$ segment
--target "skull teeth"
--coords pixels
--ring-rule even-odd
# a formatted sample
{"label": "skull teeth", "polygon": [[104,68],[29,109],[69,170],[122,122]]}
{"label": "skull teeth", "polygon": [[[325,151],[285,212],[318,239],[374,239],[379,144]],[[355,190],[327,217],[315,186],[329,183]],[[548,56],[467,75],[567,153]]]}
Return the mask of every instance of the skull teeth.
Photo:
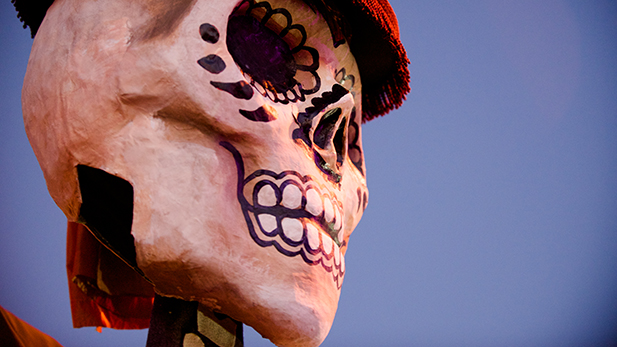
{"label": "skull teeth", "polygon": [[305,211],[310,214],[300,218],[314,218],[323,220],[325,230],[332,229],[337,233],[336,235],[339,242],[342,241],[343,220],[341,208],[336,204],[327,196],[323,196],[314,188],[308,188],[303,195],[302,188],[288,180],[281,192],[279,187],[273,182],[266,180],[264,184],[256,185],[255,189],[256,191],[254,205],[265,208],[283,207],[290,210],[301,211]]}
{"label": "skull teeth", "polygon": [[[257,170],[247,176],[244,175],[244,166],[241,154],[234,146],[223,141],[219,143],[233,155],[239,172],[238,197],[247,225],[250,237],[258,246],[273,249],[284,256],[301,258],[306,264],[321,267],[332,276],[334,282],[340,290],[345,271],[344,266],[344,258],[339,242],[345,243],[342,237],[344,226],[342,206],[332,194],[309,176],[304,176],[294,171],[286,171],[278,173],[268,170]],[[333,209],[335,223],[329,223],[324,219],[325,212],[316,215],[312,213],[324,209],[323,205],[326,201]],[[340,226],[340,230],[333,230],[335,226]]]}
{"label": "skull teeth", "polygon": [[277,203],[277,199],[276,194],[273,188],[269,185],[265,185],[259,190],[258,197],[258,203],[262,206],[268,207],[272,207],[276,205]]}
{"label": "skull teeth", "polygon": [[308,245],[311,250],[314,251],[318,250],[320,246],[320,241],[319,234],[320,234],[316,227],[312,224],[308,223],[306,227]]}
{"label": "skull teeth", "polygon": [[250,206],[249,215],[255,225],[254,236],[264,244],[276,243],[278,251],[290,255],[301,255],[305,262],[315,265],[320,264],[327,271],[332,273],[334,279],[339,286],[344,275],[343,266],[343,256],[340,247],[344,234],[344,226],[342,208],[335,198],[320,192],[320,188],[311,182],[303,184],[294,179],[280,180],[283,182],[266,178],[248,185],[252,187],[254,200],[246,199]]}
{"label": "skull teeth", "polygon": [[277,220],[275,216],[268,214],[260,214],[258,218],[262,229],[267,233],[272,233],[277,227]]}
{"label": "skull teeth", "polygon": [[334,251],[334,263],[340,265],[341,261],[341,254],[340,249],[338,245],[334,244],[333,247],[335,248]]}
{"label": "skull teeth", "polygon": [[281,225],[283,233],[287,238],[295,242],[300,242],[303,238],[304,235],[302,222],[297,219],[289,218],[285,218],[281,221]]}
{"label": "skull teeth", "polygon": [[315,189],[308,189],[306,193],[306,197],[307,201],[306,206],[306,210],[314,216],[318,216],[322,214],[323,210],[323,206],[320,195],[319,194]]}
{"label": "skull teeth", "polygon": [[334,225],[334,230],[342,230],[342,219],[339,211],[336,208],[336,213]]}
{"label": "skull teeth", "polygon": [[302,192],[297,186],[290,184],[285,187],[283,191],[282,200],[282,205],[290,209],[296,209],[301,207],[302,197]]}
{"label": "skull teeth", "polygon": [[[320,228],[311,221],[303,221],[293,218],[283,218],[279,221],[277,217],[271,214],[263,213],[257,217],[258,224],[254,230],[255,235],[261,242],[270,243],[274,242],[278,245],[277,249],[281,252],[288,255],[301,255],[305,262],[314,265],[320,265],[328,272],[332,273],[333,278],[339,288],[345,273],[344,257],[338,244],[333,241],[332,238],[319,230]],[[252,219],[256,216],[252,213],[248,213]]]}
{"label": "skull teeth", "polygon": [[334,243],[333,243],[331,238],[322,234],[321,233],[323,249],[326,254],[331,254]]}

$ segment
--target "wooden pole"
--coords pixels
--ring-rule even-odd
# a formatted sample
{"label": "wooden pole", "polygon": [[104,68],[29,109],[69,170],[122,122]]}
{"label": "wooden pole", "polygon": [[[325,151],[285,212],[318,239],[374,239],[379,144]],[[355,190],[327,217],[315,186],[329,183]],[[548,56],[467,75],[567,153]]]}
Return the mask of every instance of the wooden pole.
{"label": "wooden pole", "polygon": [[243,347],[243,331],[242,324],[224,315],[215,313],[194,301],[190,302],[179,299],[155,295],[146,347]]}

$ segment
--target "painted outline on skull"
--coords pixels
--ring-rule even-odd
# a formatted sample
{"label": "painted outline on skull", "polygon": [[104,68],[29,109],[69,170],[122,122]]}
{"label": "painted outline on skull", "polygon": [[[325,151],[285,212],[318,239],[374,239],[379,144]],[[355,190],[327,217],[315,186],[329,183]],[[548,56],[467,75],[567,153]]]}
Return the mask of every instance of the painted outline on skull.
{"label": "painted outline on skull", "polygon": [[[326,271],[331,273],[336,284],[340,289],[345,272],[345,261],[341,249],[347,245],[343,239],[344,227],[342,204],[310,175],[304,176],[295,171],[289,170],[278,173],[268,170],[257,170],[246,177],[243,158],[239,151],[229,142],[223,141],[218,143],[232,154],[236,163],[238,179],[237,188],[237,196],[252,239],[261,247],[273,246],[280,253],[289,257],[300,256],[308,265],[321,265]],[[326,233],[318,231],[323,229]]]}
{"label": "painted outline on skull", "polygon": [[[306,46],[307,36],[306,28],[299,24],[294,24],[291,13],[283,8],[273,9],[269,2],[257,2],[253,0],[244,0],[231,14],[228,22],[226,44],[232,58],[252,87],[265,97],[277,103],[285,104],[306,100],[306,96],[317,92],[321,86],[321,79],[317,72],[319,65],[319,53],[317,49]],[[215,54],[198,59],[198,64],[209,72],[215,74],[221,73],[226,67],[221,58]],[[238,93],[240,81],[234,83],[216,82],[211,84],[216,88],[231,93],[234,97],[249,100],[253,93]],[[219,36],[218,30],[212,24],[204,23],[198,28],[203,41],[213,44],[218,42]]]}
{"label": "painted outline on skull", "polygon": [[303,25],[293,23],[292,14],[285,8],[274,8],[266,1],[257,3],[253,0],[245,0],[235,9],[229,18],[226,43],[229,51],[235,62],[253,87],[264,96],[275,102],[286,104],[290,102],[305,101],[305,96],[316,93],[321,88],[321,80],[317,72],[319,65],[319,53],[317,49],[306,46],[307,36],[306,30]]}
{"label": "painted outline on skull", "polygon": [[[346,88],[338,84],[334,84],[331,91],[325,91],[318,97],[311,99],[312,106],[306,108],[304,112],[300,112],[295,120],[299,127],[293,131],[292,136],[297,143],[303,145],[312,150],[315,163],[320,170],[334,183],[339,183],[342,178],[338,171],[347,155],[349,141],[348,136],[350,119],[343,113],[341,108],[335,106],[344,98],[351,94]],[[353,149],[358,149],[359,135],[358,129],[354,129]],[[357,156],[354,164],[364,176],[361,156]],[[329,161],[323,155],[329,151],[335,153],[336,158]],[[351,121],[355,123],[355,106],[351,111]],[[318,118],[318,123],[314,124],[314,118]]]}
{"label": "painted outline on skull", "polygon": [[[360,141],[360,128],[361,118],[354,105],[356,77],[343,67],[334,70],[334,84],[324,87],[318,73],[320,52],[306,45],[308,39],[306,27],[293,22],[292,15],[286,8],[274,8],[268,1],[243,0],[232,12],[228,19],[226,40],[227,50],[245,79],[235,82],[210,81],[212,86],[231,95],[236,99],[251,100],[256,89],[268,101],[254,111],[238,110],[243,117],[253,122],[269,122],[279,118],[272,103],[286,104],[306,102],[308,107],[292,117],[297,126],[291,133],[294,142],[308,150],[317,166],[333,186],[341,188],[341,168],[348,156],[351,164],[364,176],[362,151]],[[273,247],[280,253],[289,257],[300,257],[308,265],[321,265],[332,277],[339,289],[345,272],[343,249],[346,245],[344,238],[343,205],[318,178],[291,170],[277,172],[260,168],[246,176],[242,155],[230,142],[223,141],[218,143],[233,155],[238,173],[237,195],[251,239],[261,247]],[[218,64],[217,54],[198,59],[198,65],[214,75],[225,70],[224,64]],[[217,27],[206,23],[200,26],[199,33],[204,41],[212,45],[220,41]],[[366,206],[366,193],[358,188],[358,211]],[[307,101],[307,95],[317,94]]]}

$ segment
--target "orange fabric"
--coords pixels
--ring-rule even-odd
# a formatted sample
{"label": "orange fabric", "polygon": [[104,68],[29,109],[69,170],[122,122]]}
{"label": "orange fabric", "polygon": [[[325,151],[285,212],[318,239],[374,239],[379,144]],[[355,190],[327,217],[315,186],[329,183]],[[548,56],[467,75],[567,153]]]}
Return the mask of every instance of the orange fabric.
{"label": "orange fabric", "polygon": [[[117,329],[143,329],[149,327],[151,310],[154,298],[154,293],[152,286],[139,277],[129,266],[121,262],[117,257],[98,242],[85,226],[77,223],[69,222],[67,230],[67,271],[73,324],[75,328],[90,326],[105,327]],[[114,258],[118,260],[109,262]],[[106,265],[112,263],[113,267]],[[108,275],[113,271],[113,276]]]}
{"label": "orange fabric", "polygon": [[27,323],[2,307],[0,305],[0,345],[4,347],[62,347],[56,340]]}

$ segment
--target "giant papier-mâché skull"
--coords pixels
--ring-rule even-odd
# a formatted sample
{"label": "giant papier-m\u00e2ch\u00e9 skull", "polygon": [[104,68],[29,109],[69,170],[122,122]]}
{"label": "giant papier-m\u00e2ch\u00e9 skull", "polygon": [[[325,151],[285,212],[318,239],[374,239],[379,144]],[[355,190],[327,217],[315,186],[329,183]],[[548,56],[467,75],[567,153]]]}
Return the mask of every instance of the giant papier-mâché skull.
{"label": "giant papier-m\u00e2ch\u00e9 skull", "polygon": [[70,221],[79,221],[82,200],[77,167],[96,168],[128,181],[134,189],[132,227],[137,265],[161,295],[195,300],[255,328],[278,345],[316,346],[322,342],[332,325],[346,268],[344,258],[351,234],[368,202],[361,142],[361,81],[356,62],[347,44],[336,45],[325,18],[302,0],[174,1],[152,0],[56,0],[48,11],[34,42],[23,89],[23,112],[28,135],[43,170],[50,193]]}

